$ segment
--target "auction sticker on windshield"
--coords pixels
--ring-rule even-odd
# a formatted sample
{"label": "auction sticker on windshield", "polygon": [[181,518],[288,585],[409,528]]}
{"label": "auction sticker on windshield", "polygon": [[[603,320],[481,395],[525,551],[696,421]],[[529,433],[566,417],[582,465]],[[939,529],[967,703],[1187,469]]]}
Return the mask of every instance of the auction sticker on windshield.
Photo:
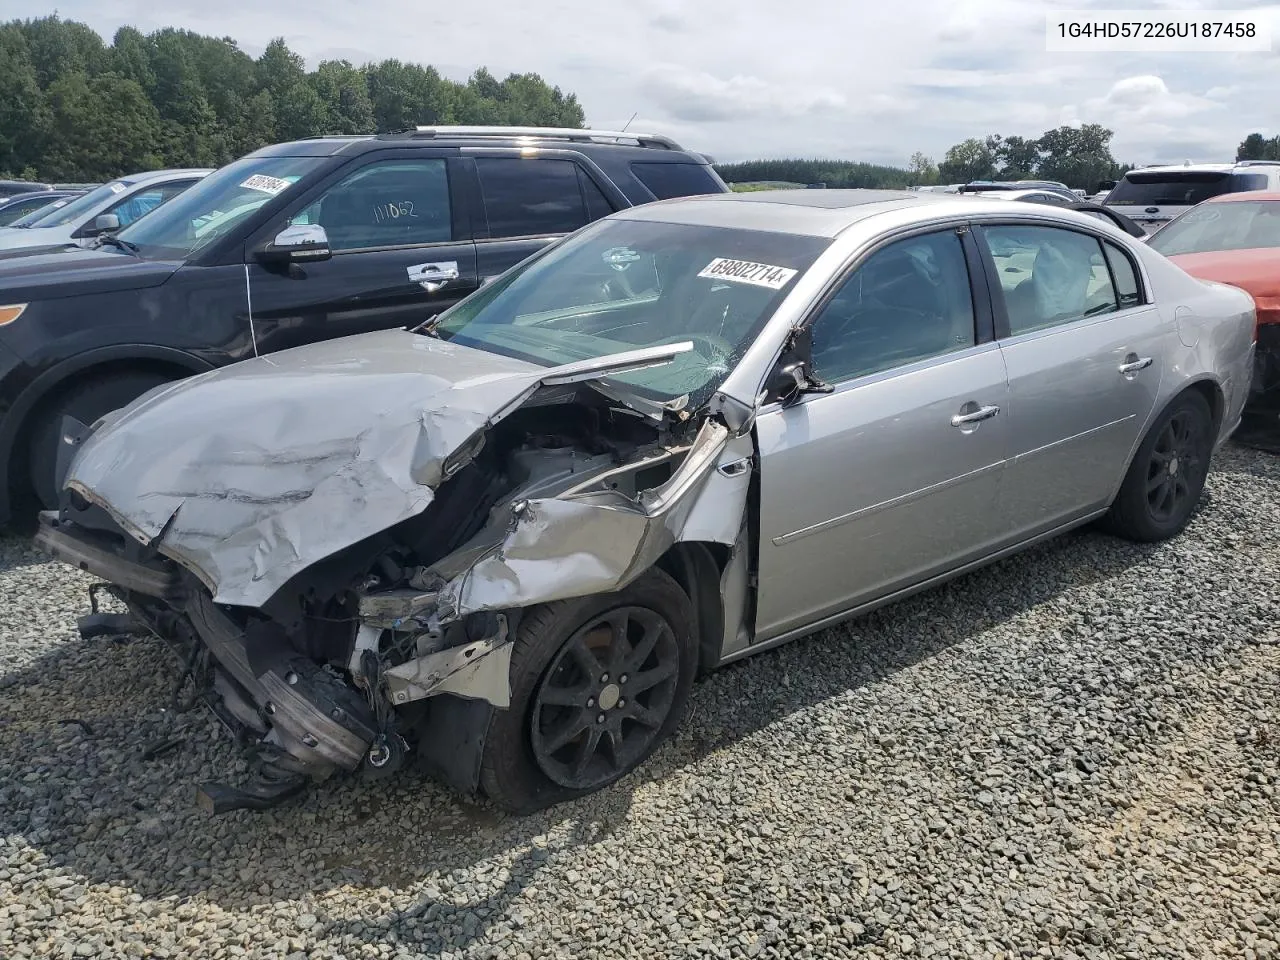
{"label": "auction sticker on windshield", "polygon": [[785,286],[797,273],[796,269],[754,262],[723,258],[716,258],[698,273],[698,277],[724,280],[755,285],[777,290]]}
{"label": "auction sticker on windshield", "polygon": [[276,195],[289,187],[292,183],[287,180],[262,174],[258,174],[250,177],[239,185],[242,187],[267,193],[271,195]]}

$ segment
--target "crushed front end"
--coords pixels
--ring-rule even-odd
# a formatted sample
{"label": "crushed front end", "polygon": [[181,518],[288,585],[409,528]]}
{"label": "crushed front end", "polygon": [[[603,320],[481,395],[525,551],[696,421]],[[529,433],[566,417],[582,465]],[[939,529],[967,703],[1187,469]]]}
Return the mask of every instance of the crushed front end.
{"label": "crushed front end", "polygon": [[107,582],[137,622],[172,645],[179,655],[185,696],[199,695],[254,753],[254,776],[244,785],[203,784],[198,799],[211,812],[270,806],[334,774],[387,775],[416,753],[457,789],[474,792],[490,712],[508,706],[511,651],[522,611],[532,605],[619,588],[644,571],[675,543],[689,536],[732,545],[740,539],[747,484],[715,469],[751,440],[731,444],[727,428],[711,418],[645,416],[582,384],[548,389],[539,380],[533,389],[505,390],[479,430],[423,455],[422,427],[432,416],[422,410],[382,429],[401,434],[362,438],[381,451],[402,452],[403,474],[390,453],[375,464],[322,437],[285,455],[260,439],[284,433],[289,409],[278,410],[279,422],[256,421],[253,441],[205,434],[203,457],[168,460],[161,419],[182,421],[182,399],[143,400],[92,432],[69,421],[64,432],[62,507],[41,515],[36,543],[53,556]]}

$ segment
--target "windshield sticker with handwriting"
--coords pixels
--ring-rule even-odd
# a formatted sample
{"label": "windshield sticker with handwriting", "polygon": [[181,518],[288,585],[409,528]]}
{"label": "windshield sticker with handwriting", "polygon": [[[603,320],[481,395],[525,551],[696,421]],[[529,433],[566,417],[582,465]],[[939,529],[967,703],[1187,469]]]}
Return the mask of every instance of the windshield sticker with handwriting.
{"label": "windshield sticker with handwriting", "polygon": [[286,189],[291,185],[290,181],[283,179],[262,174],[255,174],[244,181],[239,185],[244,188],[263,192],[274,196]]}
{"label": "windshield sticker with handwriting", "polygon": [[785,286],[797,273],[796,269],[754,262],[723,258],[716,258],[697,274],[698,277],[744,283],[778,290]]}
{"label": "windshield sticker with handwriting", "polygon": [[114,195],[124,191],[126,188],[126,184],[121,182],[114,182],[109,185],[109,189]]}

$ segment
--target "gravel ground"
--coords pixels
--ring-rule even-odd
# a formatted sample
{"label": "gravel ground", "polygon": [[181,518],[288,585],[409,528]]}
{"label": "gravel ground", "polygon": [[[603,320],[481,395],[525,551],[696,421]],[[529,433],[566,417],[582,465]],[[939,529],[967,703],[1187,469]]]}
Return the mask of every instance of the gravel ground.
{"label": "gravel ground", "polygon": [[[644,958],[689,956],[1280,957],[1280,549],[1280,458],[1229,447],[1217,461],[1204,508],[1177,542],[1144,548],[1088,532],[1070,536],[875,615],[728,668],[697,686],[691,720],[645,769],[607,792],[525,820],[462,803],[415,771],[384,784],[332,783],[285,810],[208,819],[193,807],[193,783],[239,770],[235,750],[209,716],[166,712],[173,671],[167,651],[151,640],[81,642],[73,631],[87,581],[43,560],[16,539],[0,540],[0,956],[365,958],[402,956]],[[148,744],[183,736],[179,749],[143,760]]]}

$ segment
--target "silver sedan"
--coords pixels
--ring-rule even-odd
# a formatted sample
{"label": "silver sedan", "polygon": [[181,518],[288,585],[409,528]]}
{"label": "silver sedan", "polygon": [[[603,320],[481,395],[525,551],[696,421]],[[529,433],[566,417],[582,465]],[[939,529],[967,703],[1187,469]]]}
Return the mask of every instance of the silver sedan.
{"label": "silver sedan", "polygon": [[265,356],[160,388],[92,426],[66,425],[62,510],[43,515],[39,541],[50,552],[113,583],[135,620],[179,646],[190,682],[257,750],[256,776],[245,785],[205,784],[200,797],[211,810],[268,806],[337,771],[386,775],[416,751],[456,786],[524,811],[605,786],[641,764],[680,721],[696,674],[876,607],[1095,519],[1127,538],[1154,542],[1178,534],[1199,501],[1212,454],[1238,423],[1252,368],[1254,304],[1242,291],[1195,280],[1113,226],[1065,209],[923,193],[799,190],[676,200],[623,211],[562,240],[420,327],[355,336]]}

